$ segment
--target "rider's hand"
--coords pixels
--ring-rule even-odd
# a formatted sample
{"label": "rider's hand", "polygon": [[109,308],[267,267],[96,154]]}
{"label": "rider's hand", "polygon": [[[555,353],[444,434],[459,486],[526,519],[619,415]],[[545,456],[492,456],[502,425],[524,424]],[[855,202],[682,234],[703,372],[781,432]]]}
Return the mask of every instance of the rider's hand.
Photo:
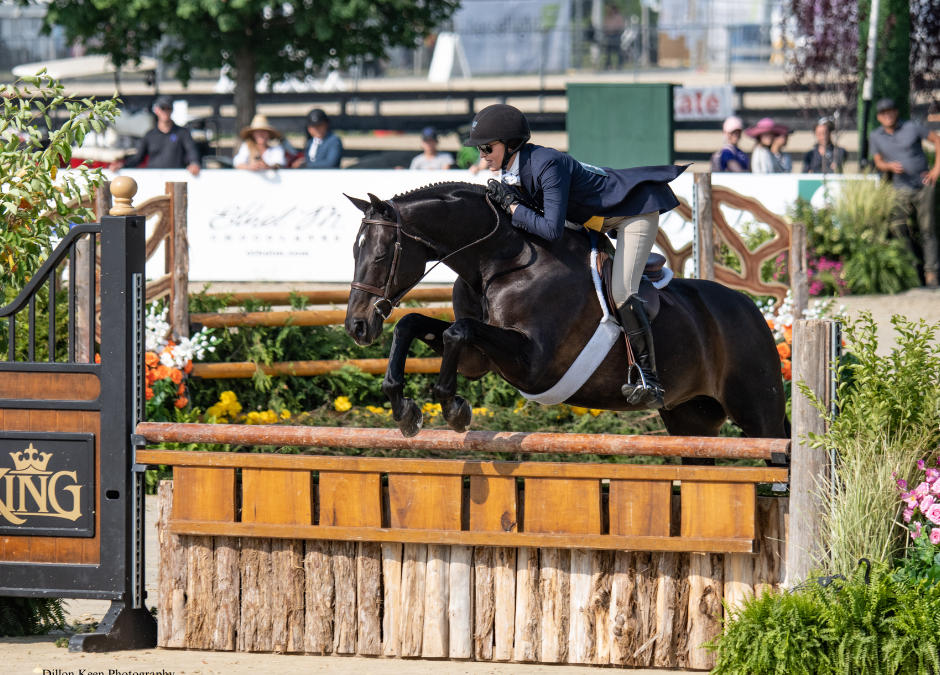
{"label": "rider's hand", "polygon": [[518,198],[514,191],[507,185],[495,179],[490,179],[487,184],[487,193],[492,201],[501,208],[511,214],[511,206],[518,202]]}

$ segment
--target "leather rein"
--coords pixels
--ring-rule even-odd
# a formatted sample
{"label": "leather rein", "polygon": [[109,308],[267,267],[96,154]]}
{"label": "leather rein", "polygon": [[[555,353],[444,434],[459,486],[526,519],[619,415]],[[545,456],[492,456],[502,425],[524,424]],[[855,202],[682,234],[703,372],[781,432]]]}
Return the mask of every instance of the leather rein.
{"label": "leather rein", "polygon": [[364,291],[379,297],[373,304],[375,311],[381,315],[384,321],[389,317],[393,309],[397,307],[404,297],[408,293],[440,264],[450,257],[484,241],[499,229],[499,214],[487,194],[486,201],[496,217],[496,225],[491,231],[482,237],[442,257],[413,284],[403,289],[392,297],[391,292],[392,284],[397,282],[398,269],[401,261],[402,243],[402,235],[406,236],[424,245],[429,245],[417,237],[408,233],[404,232],[400,212],[393,202],[388,202],[394,210],[396,217],[396,221],[362,218],[361,225],[376,225],[396,228],[396,240],[394,244],[392,262],[384,288],[356,281],[350,283],[351,288]]}

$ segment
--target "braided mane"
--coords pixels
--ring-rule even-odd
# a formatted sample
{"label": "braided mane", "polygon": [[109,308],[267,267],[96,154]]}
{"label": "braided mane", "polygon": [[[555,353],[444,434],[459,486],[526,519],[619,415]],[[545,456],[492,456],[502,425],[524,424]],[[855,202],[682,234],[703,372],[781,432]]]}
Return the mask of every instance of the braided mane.
{"label": "braided mane", "polygon": [[400,194],[395,195],[392,199],[397,199],[402,197],[411,196],[423,191],[443,186],[463,186],[478,189],[476,190],[485,191],[486,187],[475,183],[471,183],[463,181],[443,181],[441,182],[429,184]]}

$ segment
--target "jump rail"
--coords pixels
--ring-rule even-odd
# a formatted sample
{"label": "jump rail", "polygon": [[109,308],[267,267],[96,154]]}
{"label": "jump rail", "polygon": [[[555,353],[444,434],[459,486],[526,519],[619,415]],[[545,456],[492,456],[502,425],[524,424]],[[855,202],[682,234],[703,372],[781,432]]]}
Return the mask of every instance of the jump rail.
{"label": "jump rail", "polygon": [[136,433],[149,443],[159,442],[371,449],[574,454],[744,459],[770,460],[783,464],[789,456],[790,439],[713,438],[707,437],[665,437],[527,432],[523,433],[480,431],[471,431],[460,434],[450,431],[425,430],[412,438],[406,438],[396,429],[339,428],[327,427],[270,426],[145,422],[137,425]]}

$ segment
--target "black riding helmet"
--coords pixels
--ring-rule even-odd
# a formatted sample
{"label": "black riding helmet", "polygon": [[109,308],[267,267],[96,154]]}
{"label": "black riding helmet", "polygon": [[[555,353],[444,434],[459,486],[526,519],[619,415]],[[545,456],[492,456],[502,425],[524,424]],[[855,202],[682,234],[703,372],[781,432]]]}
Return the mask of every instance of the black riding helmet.
{"label": "black riding helmet", "polygon": [[501,168],[505,168],[512,157],[530,138],[531,134],[528,122],[524,114],[514,107],[506,104],[495,104],[486,107],[475,116],[472,122],[470,136],[463,144],[468,147],[476,147],[497,141],[501,141],[506,145],[507,151]]}

